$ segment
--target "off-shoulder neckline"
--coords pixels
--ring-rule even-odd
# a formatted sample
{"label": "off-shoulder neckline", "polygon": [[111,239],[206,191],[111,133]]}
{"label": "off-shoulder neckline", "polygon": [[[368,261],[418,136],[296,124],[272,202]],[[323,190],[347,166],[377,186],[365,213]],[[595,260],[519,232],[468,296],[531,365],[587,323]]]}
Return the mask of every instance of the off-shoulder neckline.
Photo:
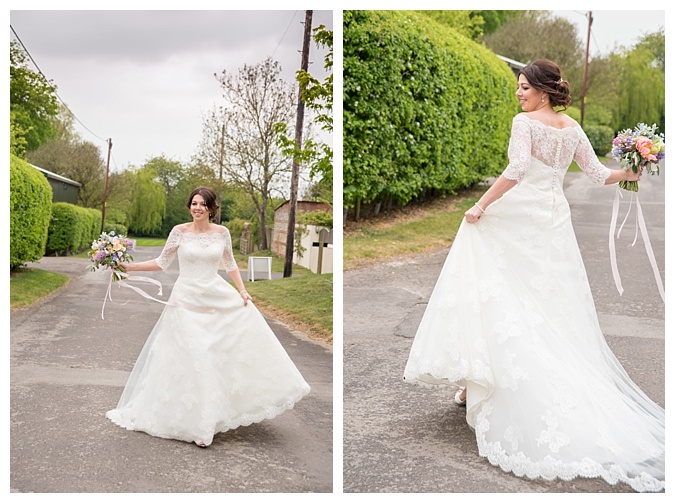
{"label": "off-shoulder neckline", "polygon": [[188,230],[184,230],[182,229],[178,226],[174,227],[174,229],[182,234],[191,234],[199,236],[204,235],[209,236],[218,235],[225,236],[229,230],[225,227],[222,228],[226,229],[222,232],[197,232]]}
{"label": "off-shoulder neckline", "polygon": [[529,117],[525,114],[521,113],[522,114],[518,114],[518,117],[522,117],[527,119],[528,121],[537,123],[544,127],[550,128],[559,131],[563,131],[569,129],[573,129],[581,126],[578,123],[560,128],[550,125],[544,123],[538,120]]}

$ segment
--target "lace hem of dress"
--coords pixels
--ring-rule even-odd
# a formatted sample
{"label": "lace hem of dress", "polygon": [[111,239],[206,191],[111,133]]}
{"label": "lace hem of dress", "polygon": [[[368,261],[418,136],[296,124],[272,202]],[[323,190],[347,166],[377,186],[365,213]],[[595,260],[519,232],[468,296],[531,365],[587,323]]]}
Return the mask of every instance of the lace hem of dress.
{"label": "lace hem of dress", "polygon": [[[626,483],[637,492],[659,492],[665,490],[665,483],[644,472],[637,476],[629,476],[624,469],[614,464],[605,466],[589,458],[584,458],[578,462],[566,463],[549,456],[542,462],[534,462],[528,458],[521,452],[515,455],[508,455],[499,442],[488,442],[483,434],[491,428],[486,416],[486,409],[479,406],[479,410],[475,430],[479,454],[487,459],[492,465],[497,466],[506,472],[510,472],[519,477],[526,477],[532,479],[540,478],[549,481],[557,479],[568,481],[578,478],[601,478],[611,485],[615,485],[620,482]],[[458,386],[464,386],[468,379],[466,372],[453,372],[451,376],[446,372],[432,372],[428,368],[424,371],[407,369],[403,379],[406,383],[411,383],[426,389],[437,389],[441,387]],[[489,377],[483,375],[489,383]]]}
{"label": "lace hem of dress", "polygon": [[568,481],[578,478],[601,478],[611,485],[615,485],[620,482],[624,482],[637,492],[659,492],[665,489],[665,483],[644,472],[637,476],[629,476],[624,469],[614,464],[604,466],[600,463],[589,458],[584,458],[576,462],[566,463],[547,455],[542,462],[535,462],[526,457],[524,453],[520,452],[515,455],[508,455],[498,442],[487,442],[482,433],[489,430],[489,421],[483,417],[481,412],[476,428],[476,435],[479,453],[483,457],[487,458],[492,465],[497,466],[506,472],[510,472],[519,477],[526,477],[532,479],[540,478],[549,481],[557,479]]}
{"label": "lace hem of dress", "polygon": [[[257,414],[241,414],[234,418],[227,421],[218,421],[216,424],[211,436],[241,427],[271,419],[286,411],[294,408],[295,404],[310,392],[309,385],[281,404],[269,407]],[[177,432],[174,436],[171,432],[160,429],[156,429],[149,427],[139,427],[133,419],[125,418],[122,410],[118,409],[114,409],[109,411],[105,414],[107,418],[117,425],[128,430],[137,431],[142,431],[154,436],[179,440],[188,442],[199,441],[203,441],[206,435],[196,435],[192,436],[182,435]]]}

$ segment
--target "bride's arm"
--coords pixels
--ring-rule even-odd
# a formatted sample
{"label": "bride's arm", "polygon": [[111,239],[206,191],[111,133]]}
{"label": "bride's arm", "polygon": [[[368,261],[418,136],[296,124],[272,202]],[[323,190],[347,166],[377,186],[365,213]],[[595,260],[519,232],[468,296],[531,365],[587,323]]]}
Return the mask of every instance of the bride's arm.
{"label": "bride's arm", "polygon": [[247,305],[248,300],[252,300],[252,298],[246,290],[245,286],[238,268],[228,271],[227,272],[230,277],[234,282],[241,296],[244,301],[244,305]]}
{"label": "bride's arm", "polygon": [[477,221],[488,206],[498,199],[504,194],[517,185],[517,181],[509,179],[501,175],[496,181],[483,195],[474,206],[465,212],[467,223],[473,223]]}
{"label": "bride's arm", "polygon": [[180,241],[180,232],[177,226],[172,229],[169,235],[160,256],[154,259],[138,263],[132,262],[119,264],[126,272],[135,271],[154,271],[165,270],[173,261],[177,253]]}
{"label": "bride's arm", "polygon": [[523,178],[531,160],[531,134],[529,122],[522,114],[518,114],[513,120],[508,152],[509,163],[503,172],[496,181],[483,195],[474,206],[465,212],[466,223],[475,223],[491,204],[519,183]]}
{"label": "bride's arm", "polygon": [[157,264],[156,259],[151,260],[142,262],[134,263],[136,262],[121,263],[120,265],[123,270],[127,272],[134,271],[158,271],[163,269]]}
{"label": "bride's arm", "polygon": [[606,178],[605,183],[607,185],[617,183],[621,181],[639,181],[642,171],[641,167],[637,174],[631,170],[625,171],[624,169],[610,170],[610,175]]}

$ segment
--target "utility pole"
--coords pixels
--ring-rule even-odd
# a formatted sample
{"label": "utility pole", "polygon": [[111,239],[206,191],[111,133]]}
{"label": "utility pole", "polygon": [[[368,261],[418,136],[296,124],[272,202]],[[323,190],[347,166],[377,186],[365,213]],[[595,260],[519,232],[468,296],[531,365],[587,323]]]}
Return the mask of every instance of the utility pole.
{"label": "utility pole", "polygon": [[[299,164],[296,154],[293,158],[291,184],[291,191],[289,205],[289,216],[287,232],[285,259],[283,277],[290,277],[292,273],[293,256],[294,252],[295,229],[298,183],[299,177]],[[308,70],[309,58],[309,48],[311,37],[312,19],[313,11],[307,9],[304,26],[304,37],[301,64],[301,69],[306,72]],[[295,138],[297,151],[302,148],[302,135],[304,115],[304,103],[302,97],[303,90],[301,85],[300,87],[298,97]]]}
{"label": "utility pole", "polygon": [[108,185],[109,171],[110,159],[112,144],[112,140],[109,138],[107,141],[108,145],[108,149],[106,169],[105,175],[103,196],[102,211],[102,215],[101,228],[100,232],[103,233],[104,229],[106,208],[106,202]]}
{"label": "utility pole", "polygon": [[217,200],[218,208],[217,213],[214,217],[216,224],[220,225],[222,220],[222,203],[223,181],[223,170],[225,159],[224,153],[225,149],[224,142],[225,130],[225,126],[224,122],[221,126],[220,151],[219,154],[219,176],[218,191]]}
{"label": "utility pole", "polygon": [[588,69],[589,49],[590,43],[591,27],[593,19],[592,15],[592,11],[588,11],[588,21],[587,40],[585,56],[583,76],[582,92],[581,111],[581,127],[583,128],[584,123],[585,107],[586,96],[587,88],[587,77]]}

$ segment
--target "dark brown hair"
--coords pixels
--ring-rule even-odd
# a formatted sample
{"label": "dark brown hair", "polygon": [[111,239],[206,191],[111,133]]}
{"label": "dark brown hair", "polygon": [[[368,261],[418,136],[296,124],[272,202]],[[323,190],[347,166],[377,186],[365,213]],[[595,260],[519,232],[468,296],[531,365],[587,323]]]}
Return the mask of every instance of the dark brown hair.
{"label": "dark brown hair", "polygon": [[209,220],[213,219],[216,214],[219,207],[217,203],[217,198],[215,193],[208,187],[203,186],[197,188],[193,190],[189,197],[187,205],[188,209],[190,209],[193,199],[196,195],[200,195],[204,200],[207,207],[209,211]]}
{"label": "dark brown hair", "polygon": [[557,64],[552,61],[545,59],[539,59],[529,64],[519,71],[519,75],[523,75],[527,80],[531,87],[548,95],[550,102],[553,107],[561,106],[565,108],[573,102],[570,94],[569,83],[562,79],[561,70]]}

